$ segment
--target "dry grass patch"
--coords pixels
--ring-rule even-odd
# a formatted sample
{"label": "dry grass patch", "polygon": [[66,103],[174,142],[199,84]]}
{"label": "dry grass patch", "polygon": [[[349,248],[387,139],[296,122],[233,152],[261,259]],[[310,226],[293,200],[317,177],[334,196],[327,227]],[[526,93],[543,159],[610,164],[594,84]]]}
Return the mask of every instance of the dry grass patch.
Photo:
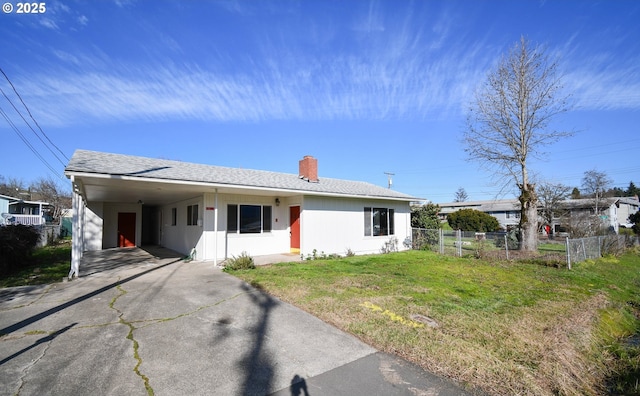
{"label": "dry grass patch", "polygon": [[[260,284],[263,289],[358,337],[378,349],[399,355],[434,373],[450,378],[470,389],[496,395],[599,395],[610,391],[609,379],[633,364],[634,355],[622,362],[623,352],[611,353],[611,345],[640,329],[636,306],[640,308],[640,257],[632,256],[626,263],[614,260],[577,266],[572,271],[535,265],[442,257],[429,252],[406,252],[380,256],[361,257],[296,264],[275,265],[237,274],[245,279]],[[438,327],[433,328],[413,320],[411,315],[420,315],[436,320]]]}

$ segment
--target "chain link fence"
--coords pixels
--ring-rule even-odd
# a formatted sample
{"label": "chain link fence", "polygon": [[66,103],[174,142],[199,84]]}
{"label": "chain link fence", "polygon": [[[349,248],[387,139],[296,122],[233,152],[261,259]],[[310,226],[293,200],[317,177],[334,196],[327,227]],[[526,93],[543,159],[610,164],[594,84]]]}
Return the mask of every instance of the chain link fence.
{"label": "chain link fence", "polygon": [[625,235],[606,235],[575,239],[566,238],[566,247],[567,265],[570,270],[572,264],[591,259],[596,259],[608,255],[617,255],[622,254],[626,249],[639,245],[639,240],[637,236]]}
{"label": "chain link fence", "polygon": [[566,266],[570,269],[572,264],[592,258],[597,258],[611,254],[620,254],[626,249],[638,244],[638,236],[615,235],[576,239],[550,239],[545,236],[540,238],[537,252],[528,252],[520,251],[520,244],[515,231],[486,233],[470,232],[456,230],[428,229],[412,228],[412,248],[418,250],[429,250],[440,254],[460,257],[469,256],[490,259],[534,259],[552,266]]}
{"label": "chain link fence", "polygon": [[508,259],[510,250],[512,255],[519,250],[520,245],[515,232],[472,232],[456,230],[428,229],[413,228],[412,237],[412,244],[414,249],[430,250],[444,255],[463,256],[476,256],[481,257],[494,256]]}

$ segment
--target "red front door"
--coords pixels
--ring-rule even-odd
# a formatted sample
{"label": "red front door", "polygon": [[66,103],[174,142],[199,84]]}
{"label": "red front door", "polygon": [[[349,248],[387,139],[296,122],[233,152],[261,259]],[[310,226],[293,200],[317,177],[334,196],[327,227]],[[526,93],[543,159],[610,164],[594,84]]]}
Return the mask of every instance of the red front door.
{"label": "red front door", "polygon": [[290,247],[291,251],[296,253],[300,251],[300,206],[291,206],[290,209]]}
{"label": "red front door", "polygon": [[136,213],[118,213],[118,247],[135,247],[136,222]]}

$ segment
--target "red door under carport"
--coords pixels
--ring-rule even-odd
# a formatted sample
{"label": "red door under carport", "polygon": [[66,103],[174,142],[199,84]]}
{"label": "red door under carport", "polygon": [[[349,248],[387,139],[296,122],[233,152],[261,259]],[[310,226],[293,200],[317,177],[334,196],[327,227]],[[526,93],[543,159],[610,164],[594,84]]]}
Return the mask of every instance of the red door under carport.
{"label": "red door under carport", "polygon": [[136,222],[136,213],[120,212],[122,213],[118,213],[118,247],[135,247]]}

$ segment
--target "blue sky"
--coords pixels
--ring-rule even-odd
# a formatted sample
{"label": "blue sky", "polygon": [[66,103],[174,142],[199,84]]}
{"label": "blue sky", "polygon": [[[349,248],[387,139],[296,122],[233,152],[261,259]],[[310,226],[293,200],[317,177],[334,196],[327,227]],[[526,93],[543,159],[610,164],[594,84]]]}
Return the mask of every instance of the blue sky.
{"label": "blue sky", "polygon": [[[15,10],[0,14],[0,65],[47,137],[42,136],[4,76],[0,75],[0,87],[10,100],[0,96],[0,108],[9,120],[0,116],[0,132],[3,137],[0,175],[30,182],[42,177],[58,177],[76,148],[227,166],[296,173],[299,159],[308,154],[319,159],[319,176],[364,181],[387,186],[386,172],[393,172],[393,189],[437,202],[452,202],[456,190],[463,186],[471,200],[514,197],[514,188],[503,190],[475,163],[466,161],[461,139],[465,124],[465,113],[475,90],[498,60],[522,36],[545,47],[549,55],[559,58],[566,93],[571,94],[575,109],[557,118],[553,127],[577,131],[575,135],[546,148],[547,155],[529,162],[537,180],[580,186],[584,171],[595,169],[607,173],[617,187],[626,188],[631,180],[640,185],[640,127],[640,2],[631,0],[593,1],[480,1],[472,0],[424,1],[134,1],[46,1],[43,14],[17,14],[17,1],[9,0]],[[44,160],[39,159],[21,139],[13,124]],[[14,103],[34,132],[12,107]]]}

